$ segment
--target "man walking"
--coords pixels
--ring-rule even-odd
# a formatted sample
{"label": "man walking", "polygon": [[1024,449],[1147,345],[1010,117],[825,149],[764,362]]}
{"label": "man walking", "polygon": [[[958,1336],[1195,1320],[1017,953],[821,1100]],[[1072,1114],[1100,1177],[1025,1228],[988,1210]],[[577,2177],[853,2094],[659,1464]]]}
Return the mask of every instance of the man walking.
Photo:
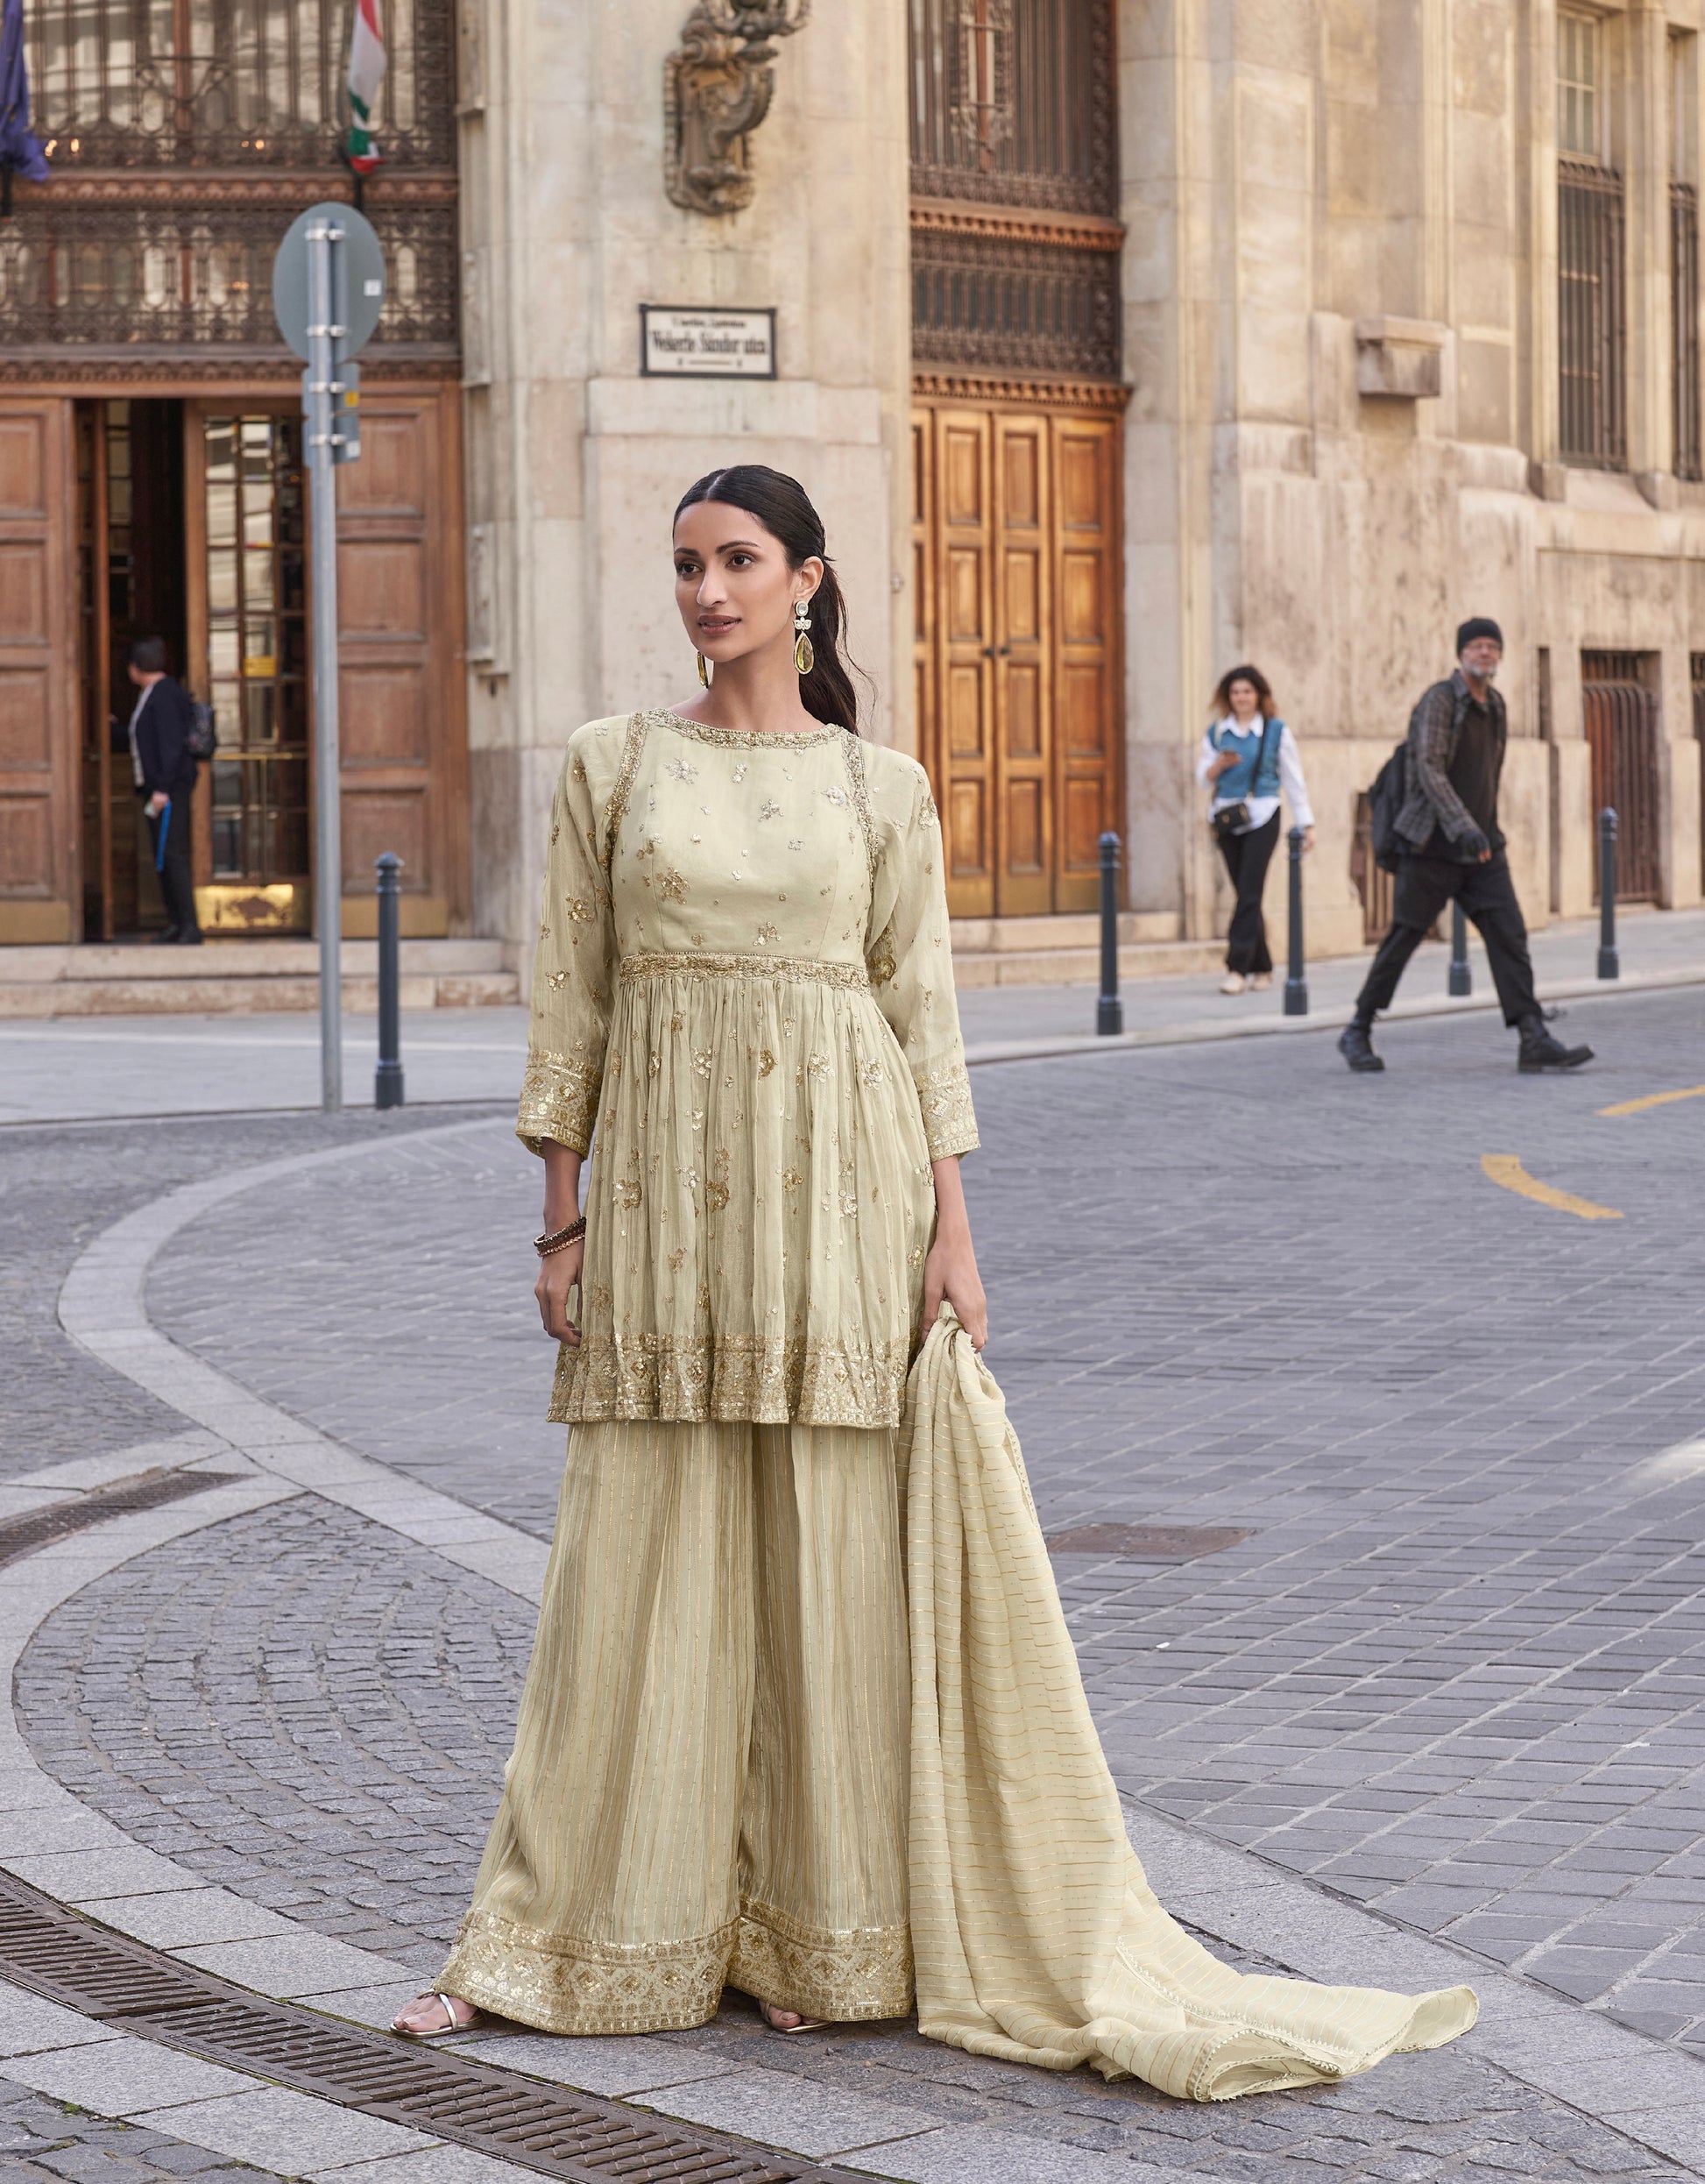
{"label": "man walking", "polygon": [[197,922],[189,859],[190,810],[198,765],[188,742],[194,718],[189,697],[166,671],[166,649],[162,638],[149,635],[132,645],[128,676],[140,693],[128,727],[136,787],[143,801],[168,924],[159,937],[163,942],[196,946],[203,940]]}
{"label": "man walking", "polygon": [[1589,1046],[1566,1047],[1548,1032],[1536,997],[1525,922],[1515,895],[1497,817],[1497,793],[1507,735],[1505,703],[1493,685],[1503,649],[1500,627],[1488,617],[1465,620],[1457,631],[1458,670],[1427,691],[1411,718],[1408,745],[1408,790],[1395,825],[1400,840],[1391,925],[1381,944],[1338,1047],[1353,1072],[1383,1071],[1369,1036],[1376,1014],[1389,1007],[1409,958],[1447,904],[1458,900],[1482,934],[1506,1024],[1519,1032],[1518,1069],[1525,1073],[1577,1068],[1593,1058]]}

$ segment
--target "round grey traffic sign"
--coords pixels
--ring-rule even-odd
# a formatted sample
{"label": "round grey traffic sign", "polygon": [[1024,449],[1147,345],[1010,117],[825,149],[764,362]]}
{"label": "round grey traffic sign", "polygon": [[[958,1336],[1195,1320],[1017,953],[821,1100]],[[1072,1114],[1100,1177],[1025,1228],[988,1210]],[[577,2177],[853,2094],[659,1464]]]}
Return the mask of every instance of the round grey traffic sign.
{"label": "round grey traffic sign", "polygon": [[343,260],[342,294],[336,300],[347,333],[340,345],[343,356],[352,356],[364,347],[377,326],[385,295],[386,271],[382,248],[373,228],[363,215],[345,203],[323,201],[298,216],[280,244],[274,261],[272,285],[274,313],[281,335],[299,357],[309,361],[309,229],[324,223],[341,230],[343,240],[334,255]]}

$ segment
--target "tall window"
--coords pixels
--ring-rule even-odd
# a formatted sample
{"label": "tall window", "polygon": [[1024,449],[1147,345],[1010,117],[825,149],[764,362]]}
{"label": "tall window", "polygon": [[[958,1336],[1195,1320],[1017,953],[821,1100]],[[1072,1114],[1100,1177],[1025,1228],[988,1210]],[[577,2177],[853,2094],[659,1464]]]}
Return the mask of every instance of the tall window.
{"label": "tall window", "polygon": [[1626,461],[1626,399],[1624,194],[1622,174],[1607,160],[1602,33],[1596,18],[1560,11],[1557,19],[1560,391],[1561,452],[1567,462],[1609,469],[1624,468]]}
{"label": "tall window", "polygon": [[1701,476],[1701,365],[1699,330],[1699,240],[1693,94],[1695,48],[1692,36],[1672,36],[1668,50],[1671,86],[1671,177],[1670,194],[1673,465],[1676,476],[1697,481]]}

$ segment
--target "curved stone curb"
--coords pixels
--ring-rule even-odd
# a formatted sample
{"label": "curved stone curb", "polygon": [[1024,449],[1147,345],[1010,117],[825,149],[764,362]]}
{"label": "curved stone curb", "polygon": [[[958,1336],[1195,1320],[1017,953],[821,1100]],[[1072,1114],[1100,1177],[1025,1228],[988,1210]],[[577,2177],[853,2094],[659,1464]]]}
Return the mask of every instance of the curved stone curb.
{"label": "curved stone curb", "polygon": [[[213,1208],[283,1176],[364,1156],[377,1146],[366,1142],[261,1163],[178,1189],[123,1218],[86,1248],[65,1278],[57,1306],[60,1325],[79,1345],[251,1459],[259,1468],[394,1530],[534,1605],[539,1599],[548,1550],[544,1543],[355,1453],[193,1356],[153,1327],[146,1315],[145,1286],[148,1265],[168,1241]],[[412,1144],[492,1128],[489,1117],[414,1133]]]}
{"label": "curved stone curb", "polygon": [[[1318,1981],[1424,1989],[1471,1981],[1482,2000],[1475,2046],[1511,2078],[1705,2177],[1705,2061],[1680,2055],[1453,1946],[1394,1926],[1243,1851],[1200,1837],[1127,1800],[1127,1828],[1164,1903],[1206,1933]],[[147,1321],[144,1289],[148,1265],[163,1244],[213,1207],[282,1176],[387,1147],[366,1143],[275,1159],[174,1191],[125,1217],[90,1244],[72,1267],[60,1294],[59,1319],[73,1339],[218,1437],[220,1463],[234,1450],[289,1491],[313,1491],[411,1539],[536,1603],[548,1551],[543,1542],[356,1455],[181,1349]],[[343,1989],[388,1995],[401,1968],[381,1958],[288,1928],[350,1961]],[[210,1520],[209,1497],[125,1524],[178,1520],[163,1539]],[[485,1118],[416,1133],[416,1143],[493,1127]],[[1082,2154],[1084,2183],[1100,2172],[1097,2156]],[[259,1975],[240,1981],[265,1993],[281,1991]],[[531,2074],[575,2080],[533,2061]],[[336,2010],[327,1981],[315,1990]],[[654,2096],[647,2104],[672,2113],[669,2101]],[[208,1886],[184,1874],[173,1885]],[[101,1572],[92,1565],[70,1591]],[[109,1826],[75,1806],[86,1823]]]}

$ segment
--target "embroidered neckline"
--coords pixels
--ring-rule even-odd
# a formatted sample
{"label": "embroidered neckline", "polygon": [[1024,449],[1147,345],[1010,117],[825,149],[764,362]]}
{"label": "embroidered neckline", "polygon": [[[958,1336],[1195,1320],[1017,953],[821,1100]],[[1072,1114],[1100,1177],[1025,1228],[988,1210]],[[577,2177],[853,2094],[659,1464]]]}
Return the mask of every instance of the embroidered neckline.
{"label": "embroidered neckline", "polygon": [[820,746],[846,733],[839,727],[825,725],[815,730],[804,732],[742,731],[724,729],[701,723],[665,709],[648,716],[689,738],[719,747],[751,748],[786,745],[796,748]]}

